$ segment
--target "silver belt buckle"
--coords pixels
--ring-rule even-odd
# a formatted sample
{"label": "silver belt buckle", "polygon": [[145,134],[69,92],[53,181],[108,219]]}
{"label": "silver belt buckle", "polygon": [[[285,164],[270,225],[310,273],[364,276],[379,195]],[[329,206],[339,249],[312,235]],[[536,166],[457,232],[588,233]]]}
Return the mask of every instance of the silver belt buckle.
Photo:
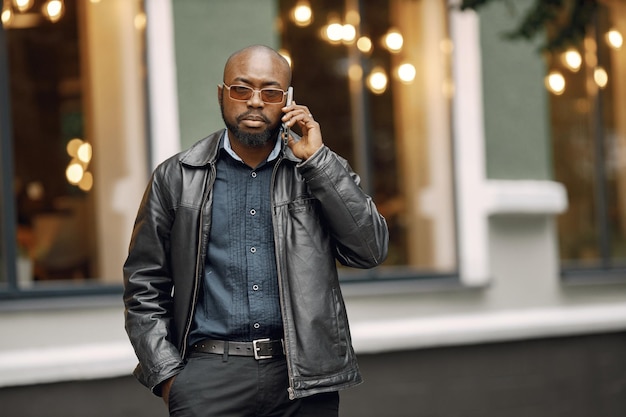
{"label": "silver belt buckle", "polygon": [[274,355],[260,355],[259,352],[261,348],[256,345],[260,342],[268,342],[270,341],[269,337],[264,339],[260,339],[254,340],[252,342],[253,346],[254,356],[256,360],[267,359],[273,358]]}

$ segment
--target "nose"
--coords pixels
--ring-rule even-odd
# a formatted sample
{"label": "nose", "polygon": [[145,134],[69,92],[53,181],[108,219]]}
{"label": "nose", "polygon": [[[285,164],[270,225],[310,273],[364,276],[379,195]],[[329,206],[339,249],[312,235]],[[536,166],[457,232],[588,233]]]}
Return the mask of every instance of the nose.
{"label": "nose", "polygon": [[253,90],[252,95],[248,101],[248,105],[254,107],[263,107],[264,103],[261,98],[261,91],[259,90]]}

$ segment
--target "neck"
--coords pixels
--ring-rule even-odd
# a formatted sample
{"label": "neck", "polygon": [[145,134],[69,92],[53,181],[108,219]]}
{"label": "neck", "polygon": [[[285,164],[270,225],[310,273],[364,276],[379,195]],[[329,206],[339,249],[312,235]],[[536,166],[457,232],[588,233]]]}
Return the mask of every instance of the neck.
{"label": "neck", "polygon": [[269,141],[258,147],[253,147],[243,144],[235,138],[230,143],[232,149],[243,161],[247,165],[252,168],[256,168],[260,164],[266,160],[273,149],[275,145],[275,141]]}

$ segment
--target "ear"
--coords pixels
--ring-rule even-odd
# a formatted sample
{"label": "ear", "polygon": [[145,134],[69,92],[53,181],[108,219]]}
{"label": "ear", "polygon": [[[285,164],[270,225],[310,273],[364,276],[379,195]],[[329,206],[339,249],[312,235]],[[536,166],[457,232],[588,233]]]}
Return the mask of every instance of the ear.
{"label": "ear", "polygon": [[217,96],[219,105],[222,106],[223,104],[223,91],[224,89],[223,84],[218,84],[217,89]]}

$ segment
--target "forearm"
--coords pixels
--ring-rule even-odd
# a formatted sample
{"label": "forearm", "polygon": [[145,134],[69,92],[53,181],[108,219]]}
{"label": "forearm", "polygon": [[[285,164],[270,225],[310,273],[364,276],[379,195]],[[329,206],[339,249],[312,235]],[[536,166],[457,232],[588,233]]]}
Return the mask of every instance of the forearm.
{"label": "forearm", "polygon": [[140,364],[137,376],[143,384],[154,390],[166,379],[172,376],[183,362],[177,347],[172,343],[171,328],[173,305],[172,291],[173,285],[172,275],[168,261],[169,257],[168,235],[171,224],[171,217],[167,215],[166,204],[162,203],[158,190],[153,181],[148,188],[138,212],[126,261],[123,268],[124,281],[125,326],[130,341],[133,346]]}
{"label": "forearm", "polygon": [[[142,383],[154,391],[161,382],[175,374],[182,365],[182,360],[178,349],[171,341],[170,331],[171,325],[171,296],[155,285],[153,281],[163,281],[142,276],[138,271],[128,277],[126,281],[124,296],[125,310],[125,328],[140,364],[142,376],[138,376]],[[125,268],[125,273],[128,269],[128,264]],[[163,282],[161,287],[165,288]]]}
{"label": "forearm", "polygon": [[300,164],[299,168],[312,193],[320,202],[325,219],[337,244],[338,257],[341,262],[350,266],[366,268],[375,266],[383,262],[387,255],[388,239],[388,232],[385,220],[379,213],[372,199],[362,191],[359,185],[359,178],[349,167],[345,161],[340,158],[325,146],[306,161]]}

